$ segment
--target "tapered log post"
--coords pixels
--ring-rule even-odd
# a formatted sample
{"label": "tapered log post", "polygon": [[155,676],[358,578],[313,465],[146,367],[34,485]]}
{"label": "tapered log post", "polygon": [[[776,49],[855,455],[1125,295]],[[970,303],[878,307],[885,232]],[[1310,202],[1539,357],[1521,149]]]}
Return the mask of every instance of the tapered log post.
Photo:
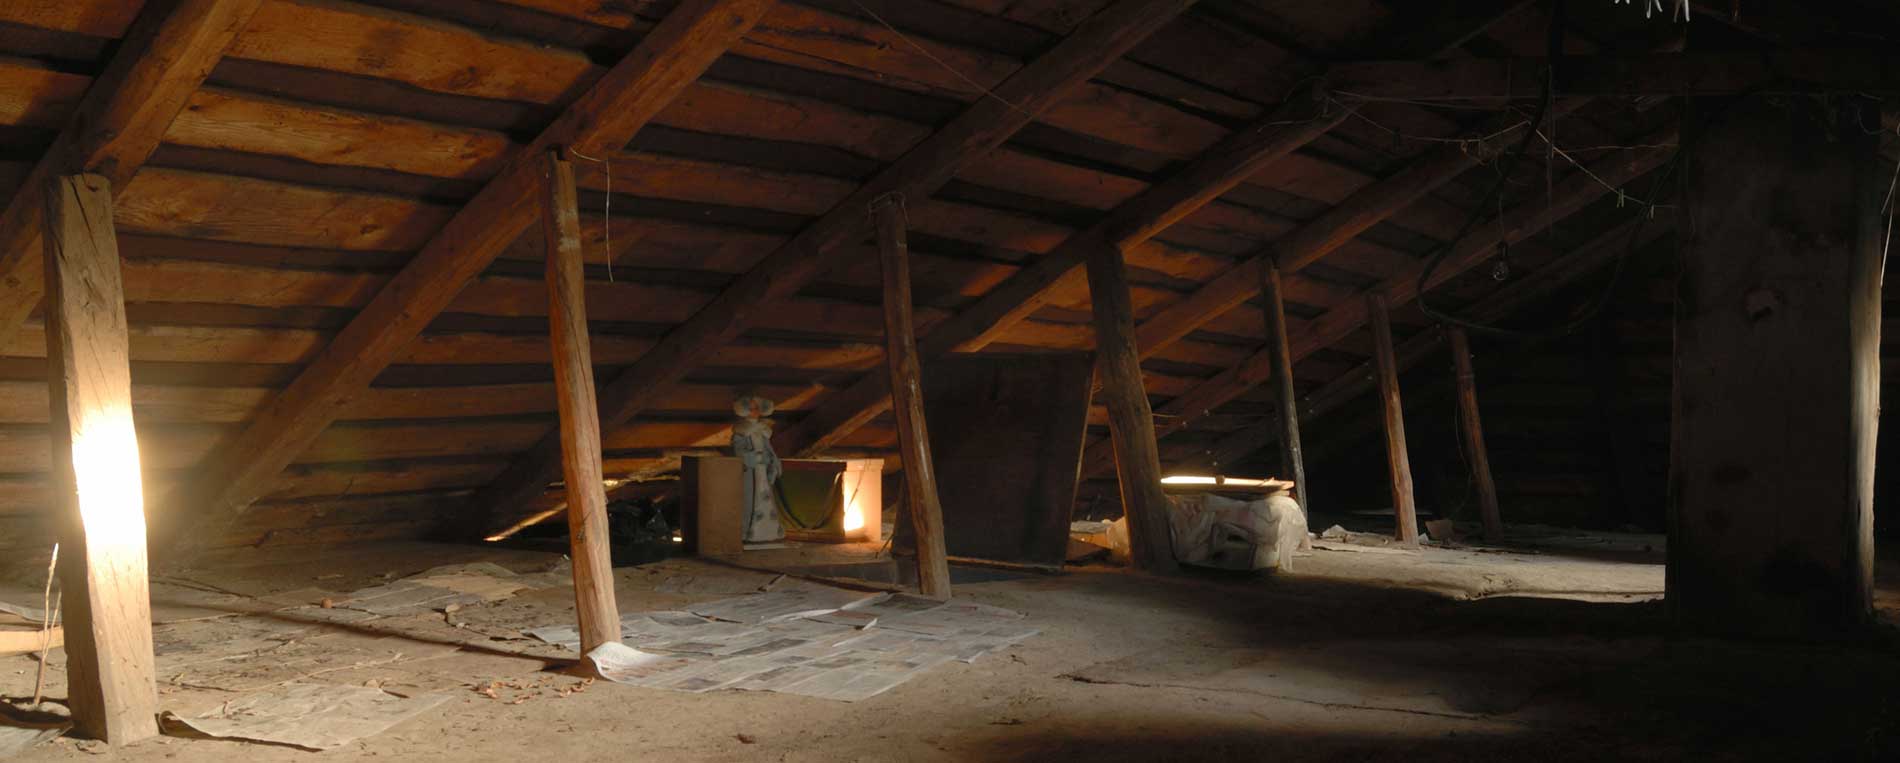
{"label": "tapered log post", "polygon": [[898,430],[900,451],[907,476],[905,480],[910,516],[915,533],[919,588],[925,596],[948,599],[951,594],[942,513],[932,459],[920,381],[920,372],[913,322],[905,209],[902,196],[888,195],[875,200],[869,208],[875,221],[882,279],[887,369]]}
{"label": "tapered log post", "polygon": [[1453,361],[1457,398],[1466,454],[1478,497],[1484,537],[1489,543],[1502,540],[1503,530],[1495,485],[1489,463],[1476,392],[1475,381],[1468,338],[1463,328],[1451,327],[1446,332]]}
{"label": "tapered log post", "polygon": [[555,151],[549,151],[541,194],[541,227],[546,245],[546,278],[549,291],[550,340],[555,377],[574,580],[582,654],[604,643],[620,641],[621,632],[614,588],[601,449],[601,436],[584,299],[585,281],[575,180],[572,165]]}
{"label": "tapered log post", "polygon": [[1873,621],[1873,494],[1880,379],[1881,282],[1886,221],[1879,212],[1891,174],[1877,176],[1876,128],[1859,122],[1856,103],[1750,95],[1736,100],[1693,99],[1685,131],[1682,208],[1679,223],[1682,268],[1676,298],[1672,449],[1666,601],[1678,624],[1691,630],[1755,637],[1830,638],[1857,634]]}
{"label": "tapered log post", "polygon": [[1162,478],[1152,412],[1143,381],[1135,337],[1132,301],[1122,249],[1104,244],[1087,253],[1086,266],[1097,350],[1096,369],[1101,385],[1100,396],[1107,411],[1121,497],[1130,536],[1132,561],[1136,567],[1156,572],[1172,572],[1178,567],[1172,550],[1168,500],[1161,487]]}
{"label": "tapered log post", "polygon": [[43,189],[45,310],[55,480],[58,490],[62,547],[58,567],[62,590],[71,714],[79,733],[118,745],[157,735],[157,705],[147,563],[147,541],[139,455],[130,396],[128,333],[109,182],[100,175],[55,176]]}
{"label": "tapered log post", "polygon": [[1280,444],[1282,474],[1295,482],[1295,495],[1307,515],[1311,516],[1311,505],[1301,446],[1297,399],[1280,272],[1276,264],[1268,262],[1262,270],[1260,283],[1265,309],[1265,318],[1269,347],[1273,355],[1273,372],[1278,390],[1281,431]]}
{"label": "tapered log post", "polygon": [[1397,524],[1396,536],[1402,543],[1415,544],[1419,535],[1413,484],[1405,435],[1401,398],[1387,301],[1382,293],[1374,292],[1367,297],[1370,326],[1374,340],[1374,352],[1383,411],[1390,481]]}

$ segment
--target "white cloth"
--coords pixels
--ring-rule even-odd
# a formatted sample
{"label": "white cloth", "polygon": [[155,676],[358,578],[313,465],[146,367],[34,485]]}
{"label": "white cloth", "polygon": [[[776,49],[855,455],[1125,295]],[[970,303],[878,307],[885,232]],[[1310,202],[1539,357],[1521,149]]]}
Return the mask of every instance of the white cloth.
{"label": "white cloth", "polygon": [[744,540],[748,543],[760,543],[777,541],[784,539],[784,530],[778,519],[778,512],[773,487],[782,473],[782,462],[771,446],[771,429],[767,423],[758,419],[742,418],[734,425],[731,443],[736,456],[742,460],[745,466],[743,478],[748,484],[744,509],[746,518]]}
{"label": "white cloth", "polygon": [[1173,549],[1178,561],[1187,564],[1241,570],[1276,569],[1290,572],[1294,552],[1310,545],[1305,517],[1298,503],[1285,494],[1276,494],[1257,501],[1241,501],[1212,495],[1170,496],[1170,521]]}

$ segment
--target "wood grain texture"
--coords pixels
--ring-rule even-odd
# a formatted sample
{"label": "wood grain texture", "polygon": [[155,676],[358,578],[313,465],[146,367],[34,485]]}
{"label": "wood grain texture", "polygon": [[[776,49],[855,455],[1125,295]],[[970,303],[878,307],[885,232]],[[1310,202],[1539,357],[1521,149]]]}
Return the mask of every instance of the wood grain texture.
{"label": "wood grain texture", "polygon": [[900,450],[906,470],[907,501],[914,539],[920,592],[927,596],[947,599],[952,594],[945,546],[944,523],[925,412],[920,368],[911,313],[911,297],[907,234],[902,198],[885,197],[873,207],[883,287],[887,374],[893,394]]}
{"label": "wood grain texture", "polygon": [[1497,542],[1503,539],[1503,526],[1500,514],[1497,489],[1493,478],[1478,401],[1469,340],[1463,327],[1451,327],[1446,330],[1449,351],[1452,361],[1460,423],[1460,432],[1465,444],[1464,453],[1477,494],[1484,535],[1486,542]]}
{"label": "wood grain texture", "polygon": [[[104,178],[115,192],[123,190],[158,145],[165,130],[260,5],[260,0],[180,0],[149,3],[130,29],[107,67],[94,79],[57,137],[21,185],[34,190],[69,172],[92,172]],[[39,192],[16,193],[0,216],[0,342],[17,330],[39,303],[43,280],[36,242],[42,227]]]}
{"label": "wood grain texture", "polygon": [[1087,267],[1097,351],[1096,365],[1101,384],[1100,396],[1107,410],[1124,512],[1129,532],[1133,565],[1152,572],[1170,572],[1177,568],[1171,541],[1169,501],[1161,486],[1162,475],[1150,407],[1135,344],[1134,321],[1129,301],[1125,267],[1119,249],[1103,245],[1088,256]]}
{"label": "wood grain texture", "polygon": [[155,665],[146,563],[145,513],[139,478],[141,469],[132,415],[127,326],[111,211],[110,182],[100,175],[56,177],[43,188],[44,250],[49,330],[47,344],[55,476],[60,496],[62,609],[67,630],[69,701],[75,726],[81,733],[119,746],[157,735]]}
{"label": "wood grain texture", "polygon": [[[991,98],[978,99],[951,122],[881,172],[738,279],[693,318],[672,330],[648,356],[613,380],[601,393],[603,423],[610,428],[623,424],[644,409],[653,392],[679,381],[689,370],[705,363],[709,355],[771,313],[769,308],[792,295],[849,251],[838,245],[864,232],[864,211],[872,201],[892,192],[923,200],[937,191],[956,173],[1028,125],[1035,115],[1062,99],[1160,25],[1186,8],[1194,0],[1123,0],[1092,17],[1054,47],[998,84]],[[559,452],[549,440],[527,453],[479,499],[493,529],[513,526],[515,510],[543,492],[554,474]]]}
{"label": "wood grain texture", "polygon": [[533,198],[546,150],[563,146],[593,157],[620,147],[754,25],[774,0],[687,0],[566,110],[453,217],[341,332],[265,412],[207,461],[200,481],[187,493],[166,503],[185,516],[167,525],[178,531],[162,535],[161,549],[186,536],[185,526],[212,527],[226,524],[266,490],[270,481],[321,433],[351,396],[360,393],[455,297],[458,292],[534,222]]}
{"label": "wood grain texture", "polygon": [[1297,499],[1309,517],[1312,512],[1301,442],[1296,390],[1280,269],[1270,263],[1265,269],[1260,284],[1268,336],[1269,350],[1273,355],[1274,381],[1278,398],[1278,420],[1280,431],[1282,478],[1293,480]]}
{"label": "wood grain texture", "polygon": [[615,601],[606,499],[601,466],[601,436],[588,332],[576,184],[572,164],[549,152],[541,193],[541,228],[548,252],[546,275],[549,305],[550,345],[553,354],[565,490],[567,496],[569,535],[582,655],[603,644],[620,641],[619,613]]}
{"label": "wood grain texture", "polygon": [[1416,544],[1418,539],[1418,521],[1402,404],[1387,301],[1383,295],[1375,293],[1367,296],[1369,323],[1374,341],[1374,356],[1379,384],[1379,396],[1382,408],[1388,472],[1396,520],[1396,537],[1401,543]]}

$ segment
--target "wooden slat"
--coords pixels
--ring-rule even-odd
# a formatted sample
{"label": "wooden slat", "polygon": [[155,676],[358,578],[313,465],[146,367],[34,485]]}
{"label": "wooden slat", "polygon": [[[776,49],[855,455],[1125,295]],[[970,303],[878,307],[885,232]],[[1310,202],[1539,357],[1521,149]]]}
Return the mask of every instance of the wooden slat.
{"label": "wooden slat", "polygon": [[1107,410],[1121,496],[1130,539],[1132,563],[1138,568],[1154,572],[1168,572],[1176,569],[1170,520],[1172,509],[1161,484],[1162,477],[1150,406],[1135,345],[1134,321],[1126,280],[1126,268],[1119,248],[1100,244],[1088,256],[1086,265],[1096,337],[1096,372],[1101,382],[1100,396]]}
{"label": "wooden slat", "polygon": [[1390,486],[1396,519],[1396,537],[1401,543],[1416,544],[1418,537],[1418,524],[1413,481],[1405,432],[1404,417],[1391,332],[1388,302],[1383,294],[1375,292],[1366,296],[1370,327],[1375,343],[1374,356],[1380,393],[1384,437]]}
{"label": "wooden slat", "polygon": [[1497,542],[1503,539],[1503,527],[1499,510],[1497,491],[1493,478],[1479,409],[1469,341],[1465,329],[1453,326],[1446,331],[1452,360],[1461,431],[1465,444],[1465,454],[1478,497],[1484,537],[1488,542]]}
{"label": "wooden slat", "polygon": [[1294,483],[1296,497],[1309,517],[1313,513],[1301,444],[1296,389],[1280,270],[1270,263],[1265,269],[1261,282],[1267,333],[1268,349],[1272,353],[1274,382],[1277,389],[1280,418],[1282,478],[1290,478]]}
{"label": "wooden slat", "polygon": [[[891,192],[918,199],[929,197],[960,169],[1008,139],[1048,106],[1063,98],[1155,28],[1190,5],[1193,0],[1124,0],[1092,17],[1058,45],[999,84],[992,97],[978,99],[965,112],[886,169],[744,275],[692,319],[674,330],[642,361],[617,377],[601,394],[603,421],[610,429],[630,420],[644,408],[652,393],[678,381],[689,370],[704,363],[710,353],[771,314],[767,307],[789,297],[839,259],[842,243],[862,233],[868,203]],[[494,529],[515,525],[518,512],[544,491],[554,474],[559,452],[551,438],[536,447],[484,492],[480,500]]]}
{"label": "wooden slat", "polygon": [[573,167],[551,150],[542,179],[540,218],[547,255],[546,275],[549,306],[550,337],[557,394],[565,490],[569,506],[569,535],[581,652],[586,655],[602,644],[620,641],[621,631],[615,598],[606,499],[602,477],[601,436],[588,335],[576,184]]}
{"label": "wooden slat", "polygon": [[[1658,166],[1674,155],[1677,132],[1673,126],[1639,139],[1638,143],[1652,146],[1605,159],[1590,166],[1590,173],[1576,173],[1557,184],[1548,197],[1536,198],[1506,212],[1507,226],[1479,225],[1473,235],[1455,244],[1424,287],[1431,288],[1442,284],[1492,256],[1498,244],[1522,241]],[[1271,377],[1272,354],[1263,348],[1241,364],[1219,374],[1160,407],[1157,431],[1163,435],[1181,429]],[[1306,324],[1292,339],[1295,362],[1338,342],[1367,325],[1367,305],[1362,301],[1349,300]],[[1416,298],[1425,266],[1423,262],[1376,285],[1390,304],[1403,305]],[[1107,443],[1095,443],[1084,457],[1083,475],[1105,474],[1113,459]]]}
{"label": "wooden slat", "polygon": [[269,481],[314,440],[351,396],[361,391],[449,304],[463,287],[533,223],[532,198],[545,151],[563,146],[593,157],[621,147],[662,108],[750,29],[774,0],[686,0],[524,149],[402,269],[261,416],[207,461],[200,482],[168,506],[188,506],[197,516],[168,524],[181,531],[190,523],[226,524],[267,489]]}
{"label": "wooden slat", "polygon": [[[260,0],[181,0],[175,3],[151,3],[132,26],[105,70],[95,78],[64,128],[21,186],[35,189],[61,174],[79,171],[96,173],[105,178],[115,193],[123,191],[156,147],[170,123],[260,5]],[[14,333],[38,305],[42,289],[41,261],[38,250],[42,214],[38,192],[17,193],[0,216],[0,342]]]}
{"label": "wooden slat", "polygon": [[907,238],[902,198],[885,196],[871,211],[875,219],[880,265],[883,278],[887,374],[894,396],[900,450],[907,469],[906,486],[909,514],[912,524],[920,593],[947,600],[951,594],[942,512],[930,446],[911,311],[911,296]]}
{"label": "wooden slat", "polygon": [[119,746],[157,735],[157,696],[146,555],[145,516],[138,445],[133,427],[127,331],[108,181],[100,174],[55,177],[45,185],[42,212],[49,337],[48,345],[55,478],[61,498],[58,516],[63,551],[59,565],[67,640],[69,700],[73,722],[81,733]]}

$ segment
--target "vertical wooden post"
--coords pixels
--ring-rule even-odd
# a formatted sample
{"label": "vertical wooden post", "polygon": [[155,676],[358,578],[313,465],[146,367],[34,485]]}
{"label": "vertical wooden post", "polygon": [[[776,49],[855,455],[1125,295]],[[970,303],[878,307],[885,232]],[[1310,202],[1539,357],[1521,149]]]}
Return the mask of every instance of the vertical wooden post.
{"label": "vertical wooden post", "polygon": [[1504,535],[1495,485],[1488,459],[1488,452],[1484,438],[1475,385],[1475,378],[1467,334],[1463,329],[1455,326],[1446,329],[1450,352],[1452,356],[1462,433],[1465,443],[1466,454],[1478,494],[1485,541],[1499,542]]}
{"label": "vertical wooden post", "polygon": [[1692,99],[1684,136],[1683,197],[1678,227],[1682,264],[1676,307],[1667,607],[1681,627],[1725,635],[1786,638],[1831,638],[1856,635],[1873,622],[1873,485],[1880,382],[1881,289],[1885,222],[1879,210],[1891,175],[1877,175],[1875,128],[1859,123],[1853,103],[1746,95],[1735,99]]}
{"label": "vertical wooden post", "polygon": [[1281,431],[1280,444],[1282,474],[1295,482],[1295,494],[1305,513],[1310,517],[1312,512],[1308,484],[1305,474],[1296,393],[1280,270],[1269,258],[1261,273],[1261,291],[1264,303],[1267,336],[1273,357],[1273,370],[1278,390]]}
{"label": "vertical wooden post", "polygon": [[923,404],[919,366],[912,315],[912,303],[908,259],[907,226],[902,196],[886,195],[873,202],[870,210],[875,219],[882,281],[887,366],[908,495],[909,513],[915,533],[919,586],[922,595],[949,599],[951,592],[942,515]]}
{"label": "vertical wooden post", "polygon": [[542,231],[546,245],[546,279],[549,291],[550,341],[555,377],[574,580],[582,654],[602,644],[621,640],[621,632],[614,588],[608,522],[602,470],[601,437],[584,298],[585,282],[575,179],[572,166],[555,151],[549,151],[541,196]]}
{"label": "vertical wooden post", "polygon": [[1374,341],[1374,352],[1382,403],[1390,479],[1397,525],[1396,537],[1403,543],[1415,544],[1419,535],[1413,484],[1405,435],[1402,406],[1387,301],[1382,293],[1374,292],[1367,297]]}
{"label": "vertical wooden post", "polygon": [[1123,254],[1119,248],[1102,242],[1089,250],[1086,265],[1097,351],[1096,367],[1101,386],[1100,397],[1107,410],[1121,496],[1131,541],[1131,558],[1136,567],[1156,572],[1173,572],[1178,566],[1172,550],[1169,503],[1160,483],[1162,477],[1151,406],[1145,390],[1134,330],[1133,310]]}
{"label": "vertical wooden post", "polygon": [[68,658],[69,705],[79,732],[117,745],[155,736],[157,704],[140,462],[130,399],[128,333],[109,182],[100,175],[54,177],[43,190],[47,345],[55,480],[60,500],[62,547],[59,563]]}

